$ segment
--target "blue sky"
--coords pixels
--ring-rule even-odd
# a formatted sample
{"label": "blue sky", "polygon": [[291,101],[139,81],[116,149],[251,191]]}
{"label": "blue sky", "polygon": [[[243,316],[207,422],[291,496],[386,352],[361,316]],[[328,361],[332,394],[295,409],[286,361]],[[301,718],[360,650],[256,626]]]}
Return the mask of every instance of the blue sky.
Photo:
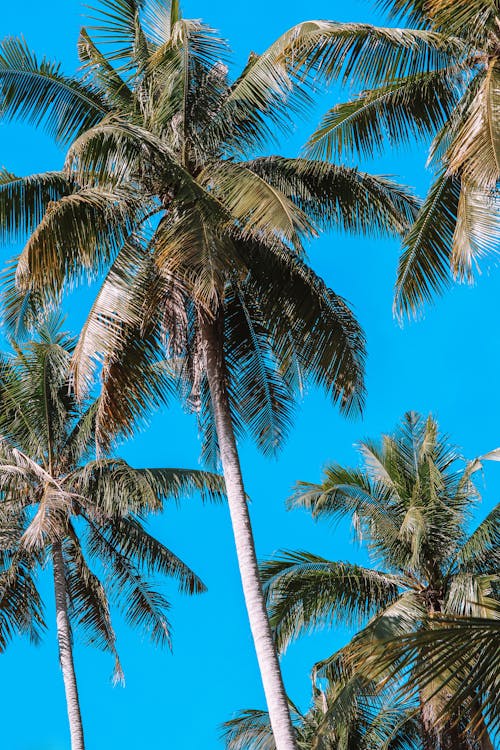
{"label": "blue sky", "polygon": [[[320,238],[310,248],[310,262],[333,289],[351,301],[368,339],[367,402],[363,419],[346,422],[320,392],[310,389],[298,411],[295,428],[277,460],[262,459],[249,443],[241,446],[243,469],[249,494],[258,554],[264,559],[280,548],[306,549],[333,559],[365,560],[362,552],[352,546],[348,525],[333,530],[313,523],[304,512],[287,513],[283,504],[296,480],[318,480],[327,461],[356,463],[355,441],[390,430],[407,409],[433,413],[469,458],[500,445],[498,395],[500,356],[498,345],[500,271],[491,262],[473,287],[456,287],[428,311],[422,321],[400,328],[392,317],[391,302],[398,252],[398,242],[331,235]],[[188,499],[178,509],[170,507],[151,526],[161,539],[194,568],[208,586],[208,593],[194,599],[177,595],[172,584],[165,585],[172,602],[174,653],[157,650],[117,619],[118,643],[127,679],[126,688],[111,687],[112,658],[76,644],[76,665],[89,750],[108,750],[220,748],[217,727],[239,709],[265,707],[242,598],[226,507],[203,507],[198,499]],[[0,703],[2,707],[0,745],[11,750],[62,750],[69,745],[62,681],[59,673],[54,628],[49,628],[43,645],[36,648],[19,639],[1,657]],[[202,17],[231,41],[237,63],[243,64],[250,50],[260,52],[287,27],[307,18],[381,22],[368,0],[295,2],[286,0],[244,2],[188,0],[183,5],[185,16]],[[34,51],[62,61],[68,73],[76,68],[75,47],[84,9],[78,0],[51,0],[49,4],[27,0],[2,7],[0,36],[23,34]],[[135,466],[198,466],[199,446],[195,419],[176,406],[152,418],[150,426],[119,451]],[[63,156],[46,137],[27,126],[0,124],[0,164],[21,175],[61,167]],[[305,709],[309,694],[308,675],[313,662],[343,645],[349,633],[340,628],[305,638],[290,648],[283,661],[286,685],[291,697]],[[365,168],[395,175],[423,195],[428,183],[424,144],[414,144],[410,150],[388,155]],[[491,465],[480,479],[484,499],[476,518],[482,518],[496,501],[500,482],[500,467]],[[296,155],[318,113],[281,144],[281,152]],[[53,618],[52,591],[48,571],[41,578],[49,623]],[[80,319],[85,296],[69,299],[69,321]],[[1,248],[2,263],[16,251],[15,247]],[[332,103],[337,92],[326,98]]]}

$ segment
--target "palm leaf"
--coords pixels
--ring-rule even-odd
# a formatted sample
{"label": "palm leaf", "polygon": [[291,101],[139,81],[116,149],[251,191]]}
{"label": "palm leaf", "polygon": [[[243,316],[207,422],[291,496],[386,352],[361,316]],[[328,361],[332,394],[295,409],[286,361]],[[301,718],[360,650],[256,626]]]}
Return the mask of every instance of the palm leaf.
{"label": "palm leaf", "polygon": [[359,623],[397,598],[400,584],[396,577],[348,563],[333,562],[305,552],[283,552],[277,559],[264,563],[260,568],[270,612],[270,619],[273,626],[278,647],[284,650],[291,640],[308,630],[341,621],[348,624]]}
{"label": "palm leaf", "polygon": [[441,173],[433,184],[412,228],[405,239],[404,249],[399,262],[394,301],[394,309],[398,316],[416,314],[424,302],[430,301],[435,293],[439,293],[450,284],[450,258],[456,224],[460,193],[460,180],[454,176]]}
{"label": "palm leaf", "polygon": [[356,99],[346,103],[336,105],[324,115],[320,124],[309,140],[306,148],[309,156],[331,160],[335,155],[359,153],[370,158],[382,151],[386,141],[392,146],[406,144],[412,139],[427,137],[443,126],[457,105],[459,94],[458,84],[462,75],[446,68],[401,79],[368,91],[361,92]]}
{"label": "palm leaf", "polygon": [[95,89],[77,79],[65,76],[61,71],[60,65],[50,62],[44,58],[39,61],[29,49],[23,39],[7,38],[0,45],[0,83],[2,90],[2,101],[0,107],[0,114],[7,119],[22,118],[35,125],[44,127],[59,143],[66,144],[83,132],[98,123],[108,112],[108,107]]}

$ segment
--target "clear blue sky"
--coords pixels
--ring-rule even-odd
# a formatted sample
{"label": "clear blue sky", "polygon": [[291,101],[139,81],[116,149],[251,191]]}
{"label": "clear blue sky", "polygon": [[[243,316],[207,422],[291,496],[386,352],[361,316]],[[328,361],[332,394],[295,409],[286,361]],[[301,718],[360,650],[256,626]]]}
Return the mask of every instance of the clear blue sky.
{"label": "clear blue sky", "polygon": [[[310,260],[332,288],[352,302],[368,337],[368,400],[363,420],[345,422],[320,393],[310,390],[299,410],[294,431],[277,461],[264,460],[246,443],[241,450],[259,556],[264,559],[280,548],[306,549],[334,559],[363,560],[363,555],[351,545],[348,526],[333,530],[313,524],[305,513],[286,513],[283,503],[296,479],[317,481],[327,460],[356,463],[355,441],[392,429],[405,410],[432,411],[469,458],[500,445],[499,412],[500,353],[498,347],[500,269],[485,270],[475,287],[457,287],[427,312],[424,320],[400,329],[391,316],[391,299],[399,243],[333,235],[323,237],[311,247]],[[265,707],[241,594],[227,510],[223,507],[203,507],[198,500],[186,500],[181,509],[170,508],[153,524],[154,531],[196,570],[210,588],[207,594],[196,598],[180,597],[170,584],[175,652],[158,651],[117,620],[118,643],[127,679],[126,688],[111,687],[112,658],[76,645],[76,663],[89,750],[183,750],[220,748],[218,725],[239,709]],[[35,648],[22,641],[14,642],[0,659],[0,746],[12,750],[64,750],[69,744],[62,682],[58,666],[55,633],[51,626],[41,647]],[[252,4],[223,0],[184,0],[184,15],[203,18],[229,39],[241,64],[250,50],[261,51],[284,30],[304,18],[380,22],[369,1],[312,0],[307,4],[290,0],[253,0]],[[2,2],[0,36],[23,34],[34,51],[62,61],[68,73],[76,68],[75,47],[84,9],[78,0]],[[199,449],[195,419],[175,407],[151,420],[151,426],[119,452],[135,466],[197,466]],[[63,157],[43,135],[26,126],[0,124],[0,164],[21,175],[61,167]],[[286,685],[291,697],[305,709],[309,695],[308,675],[313,662],[345,643],[349,633],[338,629],[304,639],[290,648],[283,662]],[[423,195],[429,178],[424,169],[426,147],[415,144],[410,150],[382,158],[373,168],[380,172],[395,174]],[[481,518],[498,498],[500,466],[488,466],[482,482],[485,497],[476,517]],[[315,118],[282,144],[281,151],[296,154]],[[41,576],[49,623],[53,618],[52,591],[47,573]],[[70,301],[70,321],[81,317],[80,302]],[[1,248],[2,264],[16,248]]]}

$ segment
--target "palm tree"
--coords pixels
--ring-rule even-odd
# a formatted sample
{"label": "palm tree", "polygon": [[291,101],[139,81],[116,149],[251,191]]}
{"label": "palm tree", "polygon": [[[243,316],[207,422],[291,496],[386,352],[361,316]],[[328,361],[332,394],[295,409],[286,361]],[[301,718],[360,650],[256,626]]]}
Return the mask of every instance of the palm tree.
{"label": "palm tree", "polygon": [[367,647],[367,643],[361,643],[354,650],[354,662],[366,668],[368,664],[371,674],[375,676],[388,672],[392,676],[403,680],[402,691],[408,696],[414,695],[422,685],[431,686],[430,699],[434,698],[444,682],[449,696],[438,719],[442,723],[450,713],[464,705],[468,707],[471,726],[475,728],[481,750],[495,750],[489,734],[484,728],[487,719],[491,734],[498,733],[500,725],[499,679],[500,643],[499,603],[495,602],[489,606],[490,616],[481,618],[468,616],[435,615],[428,623],[429,627],[385,641]]}
{"label": "palm tree", "polygon": [[[291,711],[299,750],[421,750],[418,721],[413,717],[410,704],[398,703],[388,694],[383,697],[358,688],[355,692],[344,685],[334,687],[330,685],[327,691],[316,691],[312,706],[304,715],[292,704]],[[227,750],[275,750],[276,746],[272,733],[267,712],[256,710],[244,710],[223,725],[222,734]]]}
{"label": "palm tree", "polygon": [[[366,624],[355,640],[370,649],[370,642],[381,640],[385,642],[420,629],[426,621],[436,615],[488,617],[488,606],[496,594],[499,564],[499,508],[495,508],[469,536],[467,528],[477,494],[471,477],[481,464],[477,460],[457,468],[458,452],[439,432],[435,419],[408,412],[395,434],[383,436],[381,445],[370,441],[361,443],[359,449],[364,461],[364,468],[352,469],[335,465],[328,467],[320,484],[299,483],[290,506],[308,508],[315,518],[336,519],[351,517],[356,535],[365,543],[377,566],[368,568],[346,562],[334,562],[306,552],[287,552],[262,566],[262,575],[278,646],[283,649],[292,639],[310,628],[339,621],[349,625]],[[435,700],[425,702],[433,686],[420,686],[424,748],[468,748],[452,715],[443,730],[436,729],[436,719],[446,692],[442,683]],[[348,648],[316,666],[320,674],[338,673],[340,659],[346,659],[352,649]]]}
{"label": "palm tree", "polygon": [[[273,451],[281,443],[290,424],[294,401],[306,377],[325,387],[345,413],[360,411],[363,399],[364,338],[347,304],[323,283],[305,263],[303,245],[323,227],[394,233],[404,231],[415,215],[416,200],[389,180],[317,161],[255,155],[281,127],[290,127],[293,115],[308,103],[306,92],[277,59],[291,38],[287,34],[260,57],[253,55],[238,79],[229,81],[226,45],[205,24],[183,18],[177,2],[102,0],[95,27],[81,32],[79,51],[84,73],[78,79],[63,76],[58,66],[35,57],[19,39],[4,42],[0,59],[4,117],[21,117],[46,126],[62,144],[70,145],[64,172],[18,179],[6,173],[0,193],[6,231],[34,231],[12,273],[18,285],[8,293],[8,319],[15,324],[33,317],[44,303],[58,301],[65,284],[109,268],[77,345],[73,365],[73,382],[77,393],[84,393],[96,370],[96,352],[102,363],[103,393],[96,421],[98,438],[105,446],[109,429],[126,430],[151,397],[148,366],[152,353],[166,350],[171,372],[180,376],[182,394],[200,415],[205,457],[214,459],[220,449],[244,594],[278,750],[289,750],[295,746],[283,685],[260,584],[252,533],[235,436],[247,427],[263,451]],[[114,395],[125,390],[129,397],[117,408]],[[109,45],[105,56],[95,42]]]}
{"label": "palm tree", "polygon": [[[205,590],[204,584],[178,557],[147,531],[144,521],[146,513],[161,511],[164,500],[196,489],[217,500],[223,491],[221,478],[204,472],[172,469],[133,469],[125,461],[110,457],[90,458],[95,449],[95,420],[99,399],[80,404],[68,391],[70,361],[75,344],[52,323],[40,331],[39,337],[0,359],[0,586],[0,645],[3,650],[14,634],[28,630],[37,638],[43,625],[42,604],[35,581],[36,570],[51,561],[53,572],[59,654],[65,689],[72,750],[84,749],[84,736],[72,649],[72,628],[79,628],[89,643],[108,651],[115,657],[115,680],[122,677],[108,601],[116,603],[130,625],[136,626],[160,645],[170,644],[171,634],[167,614],[169,603],[152,582],[152,574],[174,577],[183,592],[194,594]],[[89,563],[96,561],[108,577],[104,584],[92,570]]]}
{"label": "palm tree", "polygon": [[283,52],[295,71],[303,69],[329,84],[338,81],[357,88],[359,93],[350,101],[336,105],[326,113],[308,143],[306,151],[310,156],[330,159],[336,156],[375,156],[386,146],[405,146],[416,139],[432,139],[428,162],[435,177],[415,222],[404,240],[395,289],[394,310],[400,316],[416,314],[423,304],[447,287],[453,277],[463,281],[472,279],[474,270],[482,256],[497,249],[500,235],[498,182],[500,178],[500,66],[498,53],[500,42],[500,16],[497,3],[489,0],[377,0],[377,5],[390,13],[390,17],[405,24],[406,28],[380,27],[360,23],[308,22],[289,32],[292,42]]}

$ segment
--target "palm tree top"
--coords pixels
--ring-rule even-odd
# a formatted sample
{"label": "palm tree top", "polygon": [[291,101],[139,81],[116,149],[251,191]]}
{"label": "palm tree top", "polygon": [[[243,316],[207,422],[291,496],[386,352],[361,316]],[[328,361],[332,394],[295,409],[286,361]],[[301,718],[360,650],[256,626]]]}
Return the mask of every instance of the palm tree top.
{"label": "palm tree top", "polygon": [[286,551],[261,566],[278,643],[283,647],[294,637],[313,626],[336,621],[360,625],[373,618],[371,627],[383,638],[383,632],[406,631],[422,619],[428,609],[459,615],[473,613],[483,617],[490,598],[495,596],[499,568],[500,515],[498,506],[470,533],[471,513],[480,496],[472,478],[480,466],[479,461],[464,462],[458,451],[440,431],[435,419],[408,412],[392,435],[384,435],[380,442],[368,441],[358,444],[363,464],[361,468],[347,468],[335,465],[326,468],[323,481],[316,484],[299,481],[288,506],[306,508],[318,519],[351,518],[355,535],[368,549],[374,561],[373,569],[348,562],[333,562],[308,552]]}
{"label": "palm tree top", "polygon": [[[192,491],[199,491],[208,499],[222,499],[224,481],[219,477],[202,471],[177,469],[134,469],[124,461],[109,455],[95,459],[95,418],[97,401],[79,402],[69,389],[70,364],[75,342],[61,330],[61,320],[52,319],[39,329],[38,337],[19,346],[13,343],[14,354],[1,356],[0,365],[0,470],[2,531],[1,545],[2,617],[0,621],[0,647],[4,648],[14,634],[28,630],[36,637],[43,624],[42,603],[36,587],[36,569],[46,561],[53,546],[60,546],[64,566],[71,621],[91,643],[115,654],[117,675],[121,675],[109,610],[108,597],[122,610],[128,622],[140,628],[156,642],[170,644],[169,603],[150,581],[153,573],[176,578],[180,589],[191,594],[206,590],[199,577],[169,549],[147,531],[146,516],[161,511],[166,498],[178,499]],[[91,569],[96,565],[109,576],[105,585]]]}

